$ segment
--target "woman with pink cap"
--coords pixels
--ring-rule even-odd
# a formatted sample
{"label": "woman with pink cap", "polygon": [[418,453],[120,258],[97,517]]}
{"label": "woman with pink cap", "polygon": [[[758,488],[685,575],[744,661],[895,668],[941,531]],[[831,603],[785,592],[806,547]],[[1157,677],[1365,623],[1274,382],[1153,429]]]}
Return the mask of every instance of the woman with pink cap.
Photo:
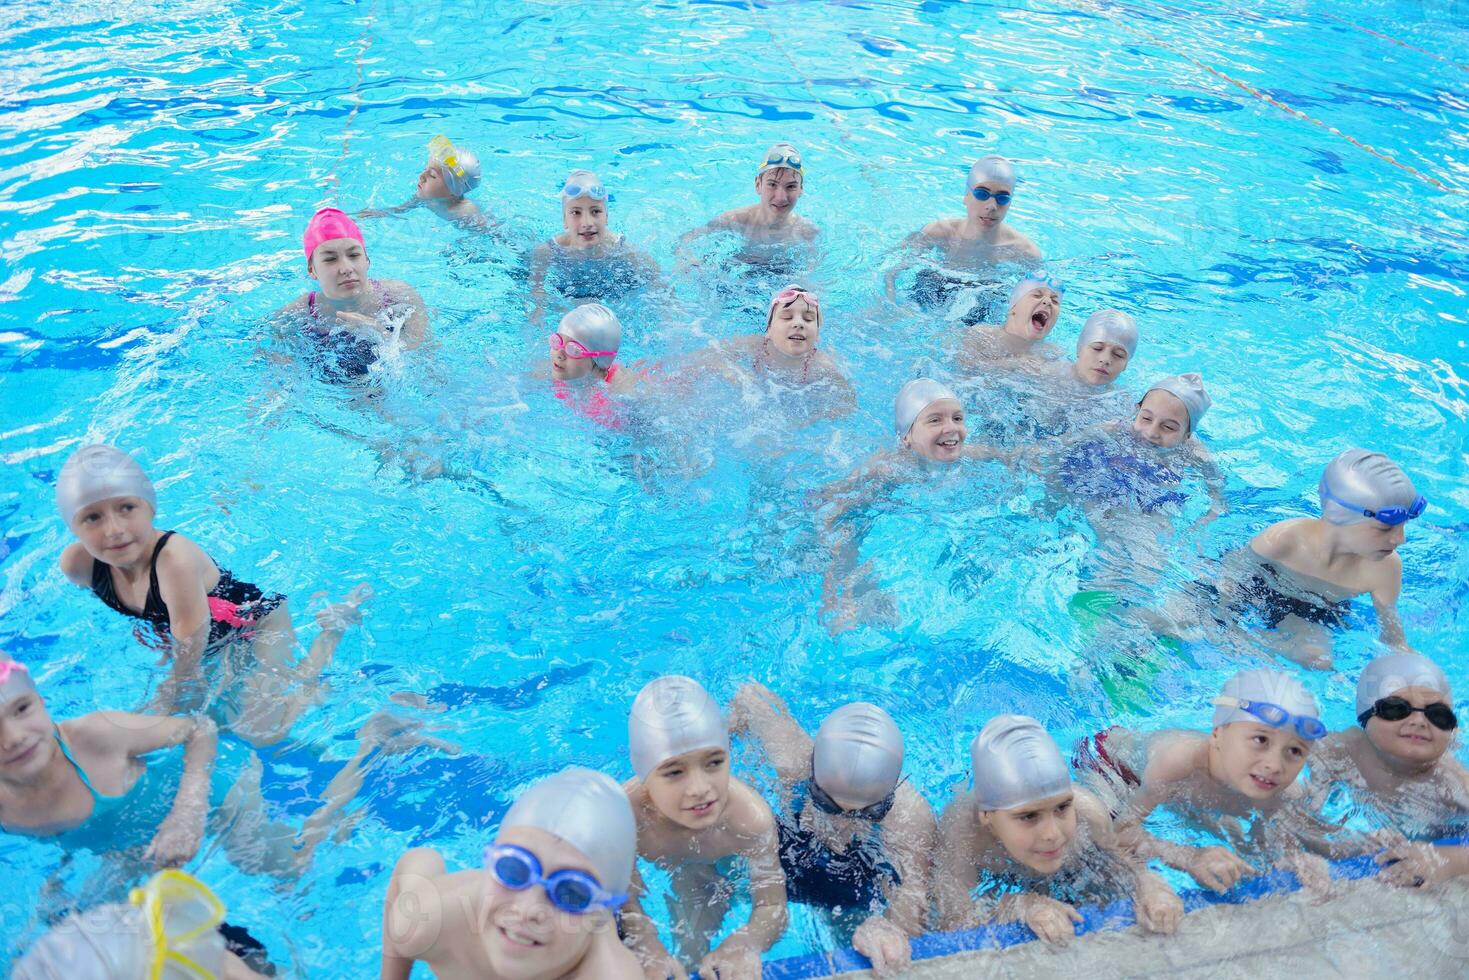
{"label": "woman with pink cap", "polygon": [[408,349],[419,347],[428,336],[427,310],[417,291],[402,281],[367,277],[369,261],[362,233],[353,220],[335,207],[317,210],[307,226],[303,241],[308,274],[320,286],[278,312],[277,320],[302,322],[305,334],[316,342],[323,358],[320,366],[329,381],[357,381],[369,373],[384,343],[395,342]]}

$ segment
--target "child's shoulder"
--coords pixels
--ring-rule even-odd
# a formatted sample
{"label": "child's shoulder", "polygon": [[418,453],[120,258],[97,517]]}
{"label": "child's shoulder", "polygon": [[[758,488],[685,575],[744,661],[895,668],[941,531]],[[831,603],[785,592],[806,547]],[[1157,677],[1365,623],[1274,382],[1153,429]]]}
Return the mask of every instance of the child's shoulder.
{"label": "child's shoulder", "polygon": [[67,578],[79,585],[89,586],[94,567],[94,558],[79,541],[70,544],[64,549],[58,561],[59,567]]}
{"label": "child's shoulder", "polygon": [[727,812],[728,826],[739,834],[752,836],[763,834],[775,827],[775,818],[772,810],[767,801],[751,786],[742,780],[732,777],[730,781],[731,804]]}
{"label": "child's shoulder", "polygon": [[1284,560],[1299,550],[1316,522],[1314,518],[1302,517],[1289,519],[1272,524],[1253,537],[1249,544],[1249,549],[1261,558],[1272,560]]}
{"label": "child's shoulder", "polygon": [[1205,733],[1178,729],[1170,729],[1153,733],[1145,737],[1146,767],[1143,776],[1144,782],[1157,784],[1178,782],[1195,774],[1200,769],[1200,751],[1206,744],[1209,737]]}
{"label": "child's shoulder", "polygon": [[956,218],[941,218],[930,222],[923,227],[919,233],[919,237],[937,240],[951,240],[958,237],[964,220]]}

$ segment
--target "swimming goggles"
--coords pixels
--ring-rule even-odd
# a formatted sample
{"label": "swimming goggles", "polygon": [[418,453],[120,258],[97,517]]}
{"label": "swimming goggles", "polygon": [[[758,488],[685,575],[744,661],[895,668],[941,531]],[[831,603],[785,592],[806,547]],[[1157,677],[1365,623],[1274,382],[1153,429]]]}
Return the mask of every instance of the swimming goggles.
{"label": "swimming goggles", "polygon": [[809,783],[809,798],[816,809],[829,815],[836,816],[852,817],[876,823],[883,820],[895,804],[897,786],[885,797],[877,802],[856,810],[845,809],[820,787],[815,778],[814,771]]}
{"label": "swimming goggles", "polygon": [[0,663],[0,686],[9,681],[12,673],[18,672],[29,675],[29,671],[27,667],[19,661],[13,660],[6,660]]}
{"label": "swimming goggles", "polygon": [[779,305],[792,303],[798,298],[803,298],[813,307],[819,307],[820,303],[817,296],[804,288],[793,286],[783,290],[774,296],[771,302],[772,307]]}
{"label": "swimming goggles", "polygon": [[977,186],[971,189],[971,194],[978,200],[982,202],[993,198],[997,205],[1001,207],[1008,206],[1013,197],[1013,193],[1008,191],[992,192],[982,186]]}
{"label": "swimming goggles", "polygon": [[557,331],[549,335],[548,340],[551,350],[556,351],[564,350],[567,356],[574,359],[581,359],[597,357],[612,357],[616,355],[617,351],[591,351],[584,345],[573,339],[564,337]]}
{"label": "swimming goggles", "polygon": [[576,869],[563,869],[544,877],[538,858],[529,851],[514,845],[493,845],[485,849],[484,860],[490,872],[501,885],[517,892],[538,885],[544,888],[551,903],[559,910],[574,915],[587,914],[595,909],[620,907],[627,899],[627,894],[616,894],[606,891],[592,874]]}
{"label": "swimming goggles", "polygon": [[585,197],[604,202],[608,197],[606,190],[601,183],[593,183],[585,184],[569,181],[564,184],[561,193],[562,197],[567,200]]}
{"label": "swimming goggles", "polygon": [[1292,714],[1281,706],[1268,702],[1254,701],[1228,696],[1222,696],[1212,699],[1212,705],[1217,706],[1235,708],[1246,712],[1272,728],[1281,728],[1290,722],[1299,736],[1308,741],[1319,740],[1327,734],[1327,728],[1319,719],[1308,716]]}
{"label": "swimming goggles", "polygon": [[1320,493],[1322,497],[1363,516],[1388,526],[1397,526],[1420,516],[1426,508],[1428,502],[1421,494],[1407,507],[1392,507],[1382,508],[1375,511],[1342,500],[1323,488]]}
{"label": "swimming goggles", "polygon": [[799,172],[803,170],[801,156],[792,148],[787,152],[773,151],[765,159],[760,169],[761,173],[770,169],[784,167]]}
{"label": "swimming goggles", "polygon": [[191,875],[176,869],[168,869],[154,875],[145,885],[129,892],[129,903],[140,909],[149,930],[152,947],[151,961],[145,972],[136,975],[149,980],[159,980],[166,973],[171,977],[181,976],[194,980],[209,980],[217,975],[197,959],[194,943],[215,932],[225,915],[225,906],[210,889]]}
{"label": "swimming goggles", "polygon": [[440,135],[435,137],[430,141],[429,146],[431,157],[437,164],[448,169],[457,178],[463,181],[466,177],[466,171],[457,158],[453,144],[447,137]]}
{"label": "swimming goggles", "polygon": [[1429,723],[1440,730],[1451,731],[1457,727],[1457,717],[1451,706],[1442,702],[1436,702],[1423,707],[1415,707],[1406,699],[1396,696],[1389,696],[1378,700],[1358,717],[1359,723],[1365,728],[1369,719],[1375,716],[1385,721],[1392,722],[1401,721],[1416,712],[1422,712]]}

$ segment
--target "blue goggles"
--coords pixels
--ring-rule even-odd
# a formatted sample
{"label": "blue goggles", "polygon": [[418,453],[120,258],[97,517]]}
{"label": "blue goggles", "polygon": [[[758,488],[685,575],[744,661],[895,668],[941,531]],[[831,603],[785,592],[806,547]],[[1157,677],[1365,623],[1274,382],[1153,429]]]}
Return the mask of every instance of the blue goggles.
{"label": "blue goggles", "polygon": [[583,915],[595,909],[619,907],[626,902],[628,895],[607,892],[591,874],[575,869],[564,869],[544,877],[538,858],[529,851],[514,845],[493,845],[485,849],[484,861],[494,878],[506,888],[518,891],[537,885],[544,888],[552,905],[568,914]]}
{"label": "blue goggles", "polygon": [[563,199],[573,199],[581,197],[587,197],[594,200],[605,201],[608,197],[606,190],[600,183],[586,184],[567,182],[563,187],[561,193]]}
{"label": "blue goggles", "polygon": [[1001,207],[1007,206],[1013,198],[1013,193],[1008,191],[992,192],[982,186],[977,186],[971,189],[971,194],[978,200],[982,202],[993,198],[997,205]]}
{"label": "blue goggles", "polygon": [[1333,502],[1353,512],[1388,526],[1397,526],[1420,516],[1426,508],[1428,501],[1420,494],[1409,507],[1390,507],[1373,510],[1343,500],[1322,489],[1321,494],[1322,498]]}
{"label": "blue goggles", "polygon": [[777,152],[771,153],[764,161],[760,169],[761,173],[769,169],[784,167],[798,172],[802,172],[802,161],[799,153],[793,151],[785,154]]}
{"label": "blue goggles", "polygon": [[1214,706],[1234,708],[1244,711],[1271,728],[1280,728],[1290,724],[1301,738],[1307,741],[1317,741],[1327,734],[1326,726],[1317,718],[1292,714],[1284,708],[1273,703],[1254,701],[1228,696],[1220,696],[1211,700]]}

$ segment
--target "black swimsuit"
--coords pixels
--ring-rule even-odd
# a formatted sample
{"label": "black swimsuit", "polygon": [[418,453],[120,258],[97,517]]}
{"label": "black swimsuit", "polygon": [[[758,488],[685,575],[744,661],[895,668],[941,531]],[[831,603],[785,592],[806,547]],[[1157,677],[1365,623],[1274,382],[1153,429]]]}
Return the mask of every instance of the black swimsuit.
{"label": "black swimsuit", "polygon": [[1237,605],[1258,611],[1267,628],[1275,629],[1288,615],[1295,615],[1304,620],[1334,629],[1343,628],[1350,611],[1350,602],[1346,600],[1332,600],[1313,592],[1304,590],[1288,591],[1282,588],[1279,571],[1266,561],[1261,568],[1240,590]]}
{"label": "black swimsuit", "polygon": [[[210,647],[240,632],[248,633],[248,629],[286,600],[279,594],[265,594],[253,584],[235,579],[231,573],[221,567],[217,584],[207,597],[211,620],[209,642]],[[116,594],[112,577],[112,566],[94,558],[90,590],[109,607],[125,615],[149,624],[160,638],[170,637],[170,616],[159,587],[157,568],[158,556],[175,531],[166,531],[158,540],[151,559],[149,588],[143,609],[139,611],[126,606]]]}
{"label": "black swimsuit", "polygon": [[[787,892],[790,900],[825,908],[863,911],[880,906],[882,899],[882,879],[890,879],[894,886],[901,882],[900,874],[893,865],[882,856],[880,838],[855,841],[844,851],[836,852],[827,847],[815,833],[801,827],[800,818],[808,793],[803,782],[797,789],[794,811],[789,817],[783,816],[778,820],[779,858],[787,877]],[[876,828],[880,836],[881,823]]]}

